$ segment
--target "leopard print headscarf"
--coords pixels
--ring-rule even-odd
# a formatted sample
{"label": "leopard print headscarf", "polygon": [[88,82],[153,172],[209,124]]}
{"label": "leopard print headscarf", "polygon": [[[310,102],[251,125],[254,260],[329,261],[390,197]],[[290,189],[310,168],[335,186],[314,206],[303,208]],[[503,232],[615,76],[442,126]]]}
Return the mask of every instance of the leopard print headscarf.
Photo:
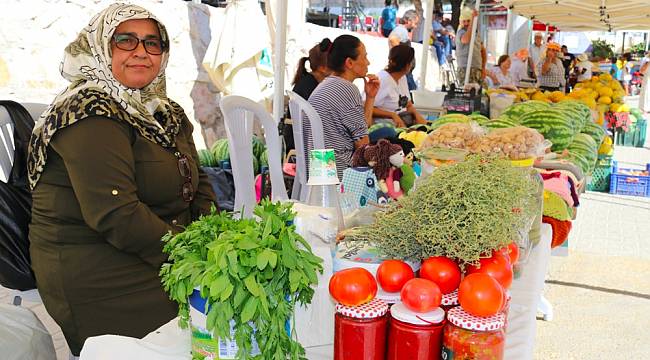
{"label": "leopard print headscarf", "polygon": [[30,140],[28,166],[30,187],[34,190],[47,160],[47,147],[56,131],[71,125],[90,116],[106,116],[127,122],[136,129],[141,136],[164,147],[173,147],[183,113],[179,106],[167,98],[166,91],[165,70],[169,56],[168,50],[162,54],[160,73],[149,85],[141,89],[132,89],[125,86],[114,78],[111,68],[111,38],[118,25],[125,21],[135,19],[153,19],[157,23],[161,38],[166,43],[170,43],[166,28],[148,11],[136,5],[117,3],[111,5],[93,17],[88,25],[81,31],[76,39],[66,47],[64,57],[60,67],[61,75],[71,83],[63,92],[59,94],[36,123]]}

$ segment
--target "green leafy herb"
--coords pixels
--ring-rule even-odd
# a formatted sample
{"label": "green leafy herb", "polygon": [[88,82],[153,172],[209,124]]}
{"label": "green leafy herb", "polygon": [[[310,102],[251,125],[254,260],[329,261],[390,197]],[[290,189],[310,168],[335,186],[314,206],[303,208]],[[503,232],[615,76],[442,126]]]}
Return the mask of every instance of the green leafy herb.
{"label": "green leafy herb", "polygon": [[350,230],[346,235],[346,241],[363,240],[374,243],[381,255],[417,261],[433,256],[444,256],[458,260],[461,265],[477,263],[480,257],[509,243],[518,236],[517,232],[536,212],[536,202],[530,194],[536,191],[536,184],[530,179],[528,170],[513,167],[508,161],[470,156],[463,162],[438,168],[418,185],[414,192],[391,204],[387,212],[378,213],[375,223]]}
{"label": "green leafy herb", "polygon": [[[189,314],[188,297],[196,287],[206,300],[207,328],[217,337],[230,339],[230,320],[234,321],[234,338],[239,348],[237,359],[305,359],[305,351],[297,341],[295,332],[289,337],[284,326],[292,317],[296,303],[303,305],[310,303],[314,293],[312,286],[317,285],[317,272],[322,273],[322,259],[314,255],[308,243],[295,232],[295,226],[291,224],[295,215],[291,210],[292,204],[273,203],[265,199],[255,209],[254,213],[258,219],[233,219],[231,215],[224,212],[218,212],[213,208],[211,213],[190,224],[183,232],[175,235],[167,234],[162,238],[165,243],[164,250],[169,256],[169,262],[163,265],[160,274],[164,288],[172,299],[179,304],[180,325],[184,328],[188,326]],[[252,345],[251,336],[255,337],[262,355],[250,356]]]}

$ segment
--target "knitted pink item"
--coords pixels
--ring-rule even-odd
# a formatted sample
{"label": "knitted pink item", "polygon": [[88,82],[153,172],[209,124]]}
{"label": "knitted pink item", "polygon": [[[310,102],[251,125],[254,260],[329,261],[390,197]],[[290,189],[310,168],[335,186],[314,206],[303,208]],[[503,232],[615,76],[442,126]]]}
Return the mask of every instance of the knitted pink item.
{"label": "knitted pink item", "polygon": [[567,174],[558,174],[558,176],[549,178],[544,180],[544,189],[552,192],[558,195],[563,198],[570,207],[574,207],[574,201],[571,195],[571,187],[568,178]]}

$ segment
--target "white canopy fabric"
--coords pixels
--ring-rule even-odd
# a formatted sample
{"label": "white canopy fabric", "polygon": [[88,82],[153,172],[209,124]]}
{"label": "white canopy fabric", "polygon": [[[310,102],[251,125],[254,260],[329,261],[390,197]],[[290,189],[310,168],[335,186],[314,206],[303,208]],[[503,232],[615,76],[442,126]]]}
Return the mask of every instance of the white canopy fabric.
{"label": "white canopy fabric", "polygon": [[215,29],[222,27],[222,31],[214,31],[215,35],[220,33],[220,37],[211,41],[204,58],[203,65],[213,83],[225,95],[240,95],[257,102],[269,98],[273,95],[273,70],[271,66],[270,49],[270,38],[266,21],[257,0],[230,0],[226,8],[224,18],[216,19],[211,19],[211,27]]}
{"label": "white canopy fabric", "polygon": [[556,26],[563,31],[617,31],[650,30],[650,0],[501,0],[501,4],[510,8],[515,13],[545,23]]}

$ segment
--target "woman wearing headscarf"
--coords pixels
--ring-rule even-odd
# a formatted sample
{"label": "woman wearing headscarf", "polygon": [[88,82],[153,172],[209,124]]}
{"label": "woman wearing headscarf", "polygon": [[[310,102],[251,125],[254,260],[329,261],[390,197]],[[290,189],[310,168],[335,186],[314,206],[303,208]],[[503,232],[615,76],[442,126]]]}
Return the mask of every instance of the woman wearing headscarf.
{"label": "woman wearing headscarf", "polygon": [[513,54],[512,61],[510,68],[510,73],[513,81],[515,85],[519,86],[522,79],[528,79],[535,76],[533,75],[535,74],[532,63],[532,59],[529,55],[529,51],[525,48],[521,48]]}
{"label": "woman wearing headscarf", "polygon": [[[354,150],[369,141],[368,134],[368,128],[373,122],[372,116],[374,101],[378,91],[380,83],[376,75],[368,74],[368,67],[369,63],[365,46],[357,37],[345,34],[338,37],[334,40],[328,55],[328,67],[334,72],[320,83],[309,98],[309,102],[318,114],[322,122],[325,148],[334,149],[338,175],[341,180],[343,171],[351,165],[351,160]],[[311,133],[311,125],[306,116],[303,120],[303,135],[306,147],[305,159],[309,158],[309,152],[314,148]],[[360,77],[364,82],[365,102],[362,98],[358,89],[352,82]]]}
{"label": "woman wearing headscarf", "polygon": [[540,89],[547,91],[564,91],[566,81],[564,67],[561,60],[558,56],[561,49],[558,43],[549,43],[547,46],[545,58],[537,65],[537,70]]}
{"label": "woman wearing headscarf", "polygon": [[108,334],[142,337],[175,317],[178,310],[162,289],[158,273],[166,258],[162,251],[161,237],[168,232],[178,232],[201,214],[206,214],[214,203],[214,195],[205,175],[198,167],[198,157],[192,138],[192,126],[181,107],[167,97],[164,72],[169,56],[169,38],[165,27],[147,10],[133,5],[113,4],[95,16],[72,43],[66,47],[60,72],[71,83],[54,101],[36,124],[30,142],[28,165],[30,186],[33,192],[32,218],[29,231],[31,260],[39,291],[48,312],[62,329],[72,353],[78,355],[87,337]]}

